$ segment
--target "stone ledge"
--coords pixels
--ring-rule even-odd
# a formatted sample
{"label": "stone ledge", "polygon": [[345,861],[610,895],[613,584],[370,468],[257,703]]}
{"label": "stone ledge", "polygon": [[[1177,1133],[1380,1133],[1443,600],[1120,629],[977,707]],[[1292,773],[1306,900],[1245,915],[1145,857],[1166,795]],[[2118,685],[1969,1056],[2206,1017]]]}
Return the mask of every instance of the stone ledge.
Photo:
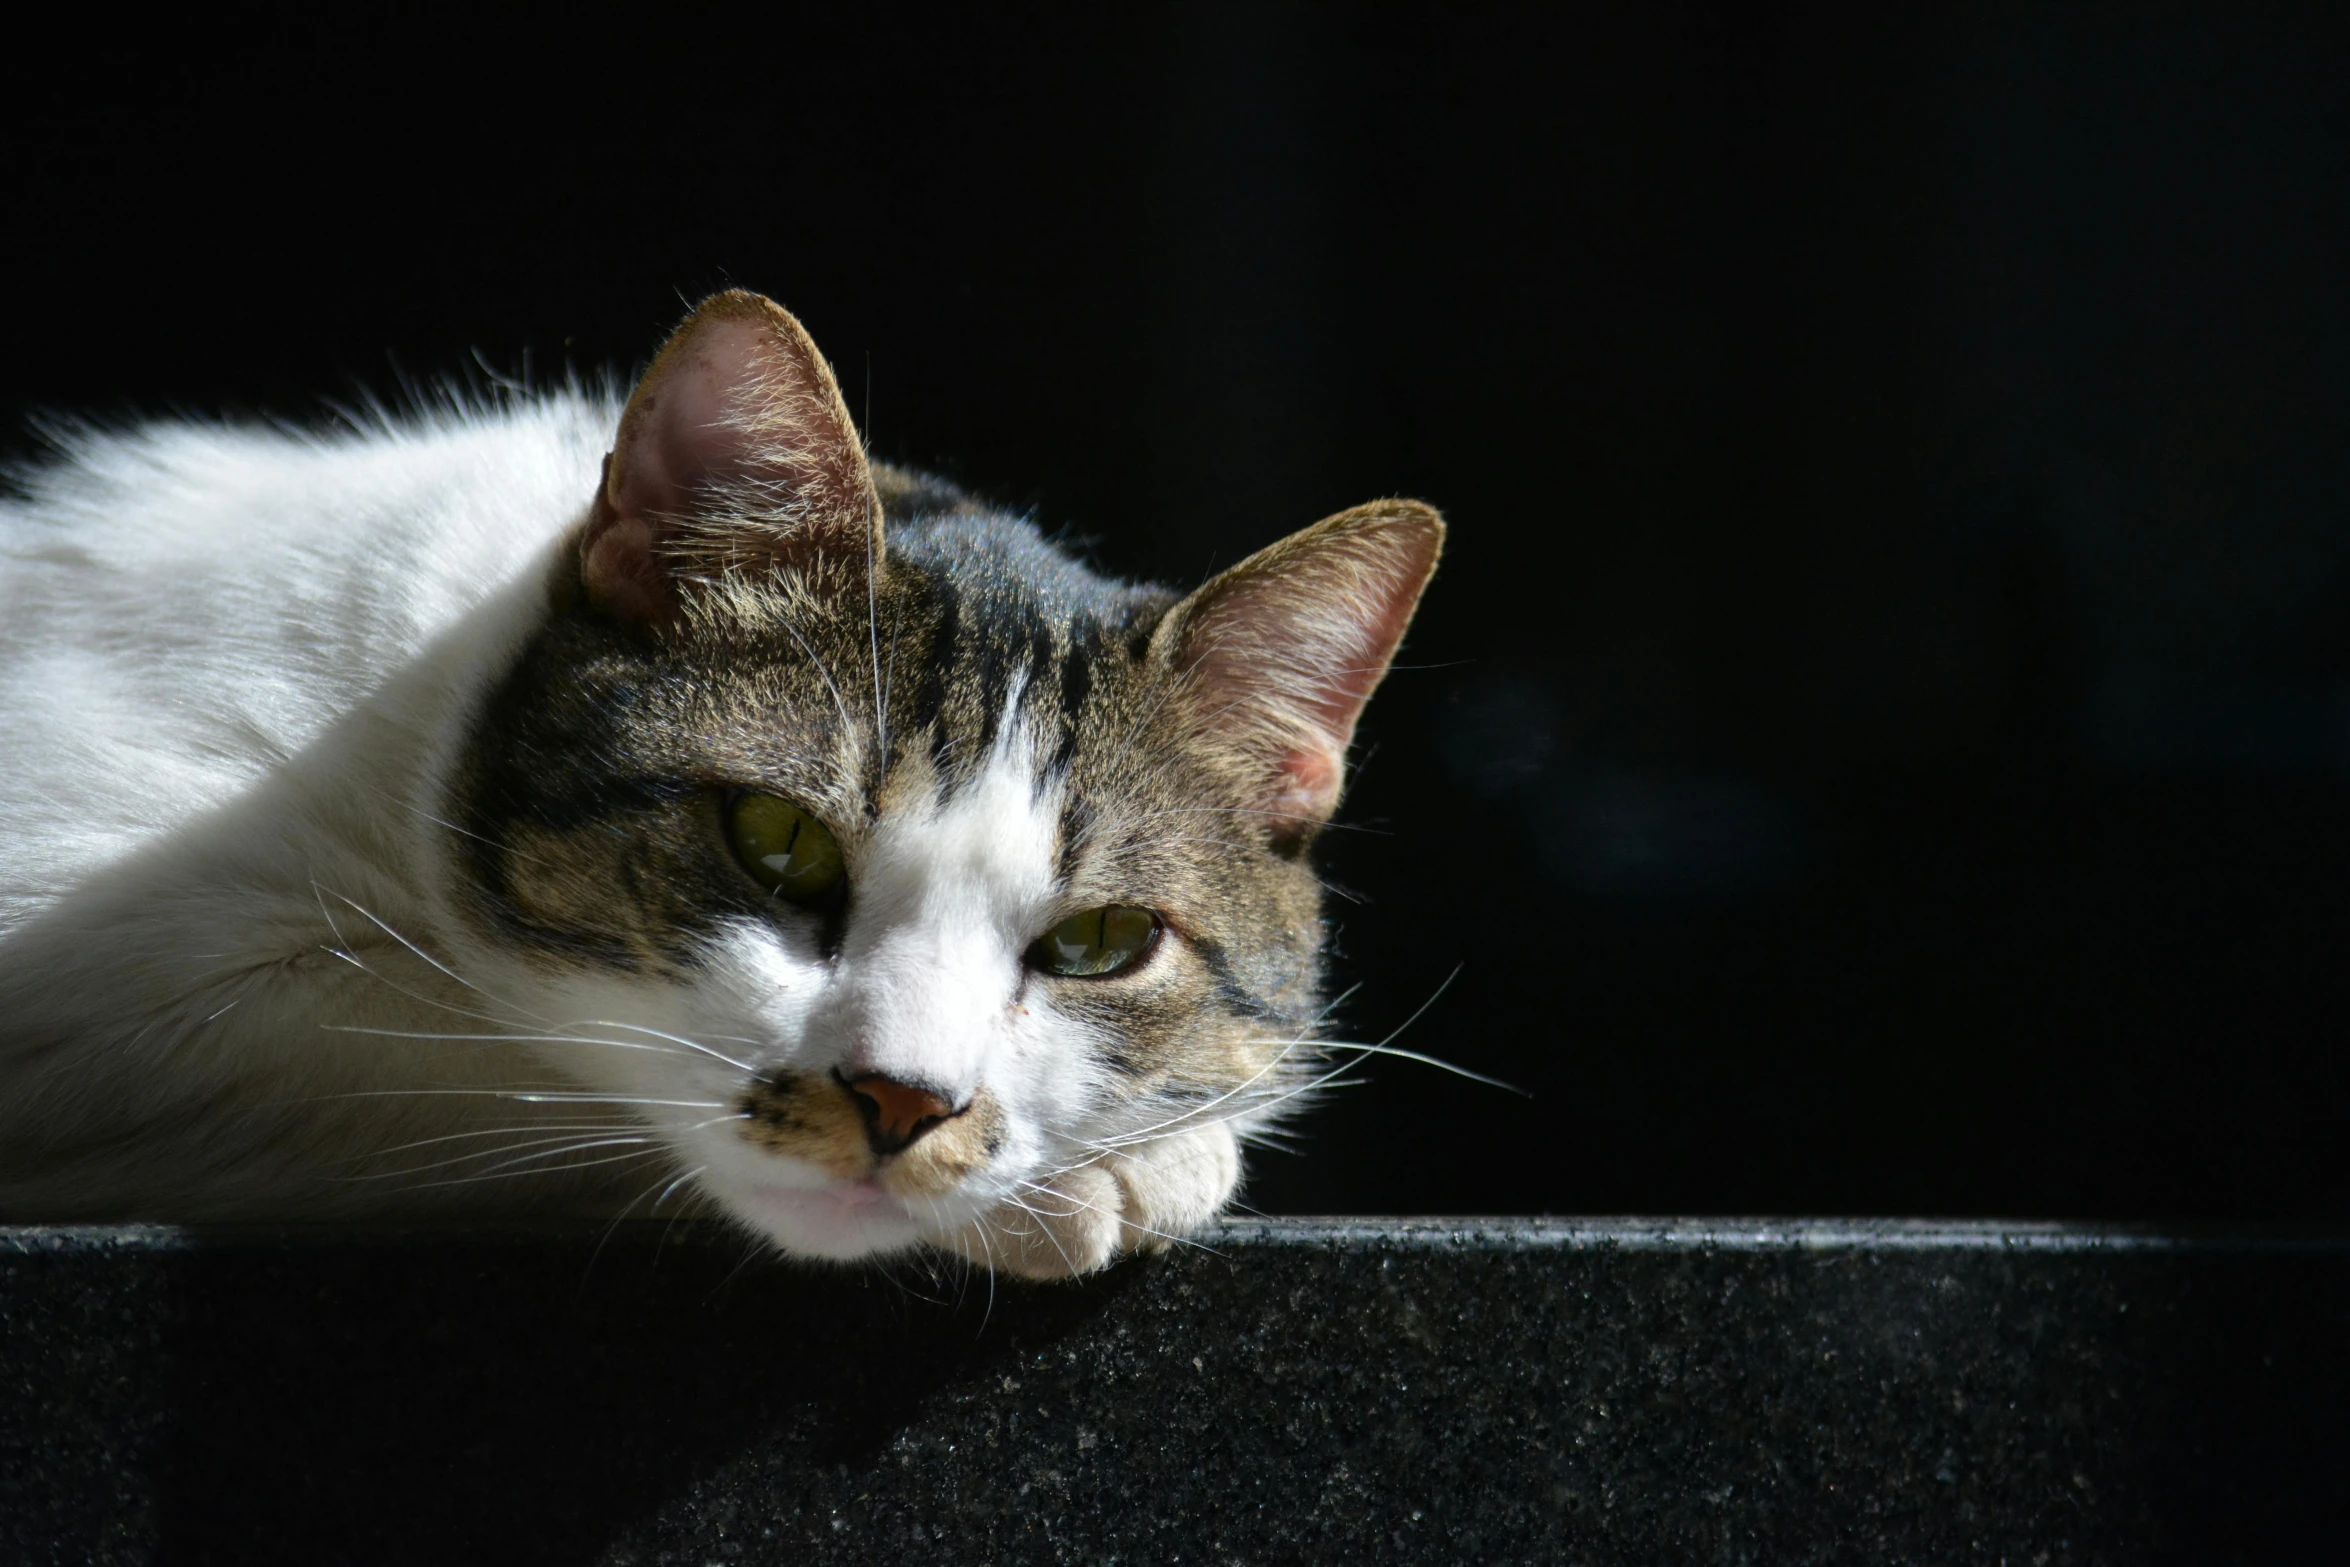
{"label": "stone ledge", "polygon": [[2289,1230],[1824,1221],[1288,1220],[1230,1224],[1198,1247],[1053,1289],[948,1272],[817,1270],[758,1260],[723,1230],[580,1226],[389,1230],[86,1228],[0,1229],[0,1562],[860,1562],[910,1554],[921,1562],[2335,1561],[2350,1551],[2350,1234]]}

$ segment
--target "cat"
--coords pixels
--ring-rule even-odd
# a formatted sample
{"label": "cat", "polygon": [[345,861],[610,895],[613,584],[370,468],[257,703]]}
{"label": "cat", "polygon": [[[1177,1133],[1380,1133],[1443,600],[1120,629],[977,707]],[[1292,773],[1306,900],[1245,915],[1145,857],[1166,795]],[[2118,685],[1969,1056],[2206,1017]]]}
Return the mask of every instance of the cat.
{"label": "cat", "polygon": [[1019,1276],[1075,1275],[1196,1231],[1231,1199],[1245,1141],[1271,1127],[1318,1072],[1324,932],[1309,848],[1339,800],[1348,742],[1437,562],[1444,524],[1420,502],[1373,501],[1282,539],[1188,594],[1112,580],[948,483],[870,463],[828,365],[791,314],[738,290],[696,307],[626,398],[574,389],[406,416],[334,436],[178,424],[76,436],[0,512],[0,1220],[201,1221],[640,1212],[695,1201],[798,1256],[851,1260],[932,1248]]}

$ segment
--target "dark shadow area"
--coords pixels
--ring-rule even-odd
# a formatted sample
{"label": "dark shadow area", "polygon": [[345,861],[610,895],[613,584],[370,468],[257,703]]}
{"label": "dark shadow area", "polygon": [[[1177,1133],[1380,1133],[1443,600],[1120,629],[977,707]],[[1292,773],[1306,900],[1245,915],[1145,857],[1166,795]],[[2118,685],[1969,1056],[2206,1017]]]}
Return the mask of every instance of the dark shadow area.
{"label": "dark shadow area", "polygon": [[880,456],[944,470],[1083,540],[1114,571],[1187,581],[1319,516],[1382,493],[1443,505],[1454,542],[1402,662],[1368,714],[1346,826],[1326,843],[1348,1032],[1380,1041],[1456,978],[1399,1041],[1530,1088],[1529,1102],[1388,1060],[1303,1125],[1303,1159],[1260,1159],[1250,1199],[1269,1211],[1800,1211],[2243,1217],[2350,1213],[2350,414],[2350,28],[2330,10],[2212,4],[2097,11],[1676,5],[1420,12],[1273,4],[1057,13],[881,6],[680,35],[248,12],[16,51],[0,67],[10,322],[0,405],[17,455],[27,414],[231,413],[332,422],[322,398],[640,363],[691,296],[737,282],[785,299],[831,356]]}
{"label": "dark shadow area", "polygon": [[165,1403],[173,1414],[151,1472],[159,1563],[576,1563],[591,1560],[725,1460],[746,1450],[774,1450],[808,1473],[876,1467],[892,1440],[955,1387],[982,1383],[1009,1358],[1050,1346],[1110,1306],[1129,1282],[1123,1274],[1064,1290],[853,1272],[740,1264],[742,1248],[714,1234],[659,1248],[649,1228],[591,1258],[592,1238],[347,1247],[227,1245],[176,1260]]}
{"label": "dark shadow area", "polygon": [[1200,1249],[1132,1265],[1081,1289],[1014,1289],[935,1304],[873,1276],[738,1265],[731,1239],[636,1226],[602,1249],[583,1228],[370,1239],[214,1237],[186,1246],[0,1245],[0,1555],[12,1563],[429,1564],[734,1562],[814,1567],[836,1562],[1713,1560],[2334,1563],[2350,1533],[2350,1248],[2339,1235],[2122,1235],[2105,1244],[1820,1226],[1759,1236],[1751,1223],[1659,1241],[1640,1220],[1558,1233],[1433,1222],[1352,1233],[1235,1227]]}
{"label": "dark shadow area", "polygon": [[2095,1372],[2108,1379],[2135,1372],[2136,1388],[2113,1436],[2137,1461],[2131,1481],[2147,1499],[2150,1526],[2143,1538],[2161,1559],[2182,1562],[2322,1562],[2337,1558],[2350,1538],[2350,1324],[2339,1266],[2317,1259],[2246,1255],[2224,1264],[2174,1266],[2161,1299],[2144,1301]]}

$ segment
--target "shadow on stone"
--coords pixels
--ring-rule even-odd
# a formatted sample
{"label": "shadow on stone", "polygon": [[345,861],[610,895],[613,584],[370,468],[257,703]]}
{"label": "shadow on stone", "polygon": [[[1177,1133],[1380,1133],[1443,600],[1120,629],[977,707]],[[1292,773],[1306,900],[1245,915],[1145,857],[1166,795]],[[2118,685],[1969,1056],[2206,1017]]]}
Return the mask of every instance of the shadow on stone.
{"label": "shadow on stone", "polygon": [[0,1231],[0,1562],[29,1563],[604,1564],[939,1562],[1690,1562],[2331,1563],[2350,1558],[2350,1236],[2154,1233],[2051,1225],[1623,1221],[1239,1223],[1194,1248],[1073,1288],[949,1288],[753,1262],[727,1237],[622,1235],[596,1256],[593,1232],[196,1236],[164,1231]]}
{"label": "shadow on stone", "polygon": [[735,1253],[706,1243],[660,1249],[622,1245],[589,1263],[584,1247],[401,1244],[339,1249],[225,1246],[178,1259],[166,1402],[176,1415],[153,1474],[159,1561],[182,1562],[586,1562],[744,1447],[789,1447],[803,1466],[864,1468],[948,1386],[982,1378],[1009,1353],[1057,1339],[1123,1291],[1119,1275],[1078,1288],[1047,1289],[947,1279],[962,1298],[934,1299],[939,1281],[759,1264],[737,1271]]}

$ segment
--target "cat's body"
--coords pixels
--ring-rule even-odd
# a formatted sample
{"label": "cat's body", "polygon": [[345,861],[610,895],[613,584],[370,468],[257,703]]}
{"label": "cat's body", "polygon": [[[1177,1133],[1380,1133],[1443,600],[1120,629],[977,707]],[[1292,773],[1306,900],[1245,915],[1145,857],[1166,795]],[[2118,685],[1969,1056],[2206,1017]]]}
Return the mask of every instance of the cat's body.
{"label": "cat's body", "polygon": [[600,1212],[695,1195],[799,1252],[856,1257],[926,1241],[1023,1272],[1070,1272],[1213,1215],[1238,1178],[1236,1135],[1275,1111],[1309,1059],[1320,977],[1318,899],[1303,850],[1337,796],[1339,756],[1435,556],[1434,516],[1406,502],[1361,509],[1301,534],[1191,597],[1107,581],[949,488],[867,468],[829,375],[788,316],[740,294],[698,312],[628,402],[567,393],[327,438],[181,427],[82,441],[0,516],[0,1218],[313,1218],[459,1210]]}
{"label": "cat's body", "polygon": [[428,943],[444,924],[434,891],[447,880],[446,777],[486,687],[544,617],[544,583],[610,443],[618,402],[573,395],[329,437],[179,426],[77,442],[70,464],[38,475],[31,503],[8,508],[0,581],[0,1029],[0,1204],[11,1217],[249,1217],[564,1201],[566,1182],[529,1180],[428,1185],[383,1177],[355,1154],[456,1128],[581,1119],[463,1095],[352,1100],[334,1095],[528,1080],[542,1070],[523,1045],[447,1049],[319,1028],[312,1020],[429,1033],[480,1030],[465,990],[409,956],[385,929]]}

